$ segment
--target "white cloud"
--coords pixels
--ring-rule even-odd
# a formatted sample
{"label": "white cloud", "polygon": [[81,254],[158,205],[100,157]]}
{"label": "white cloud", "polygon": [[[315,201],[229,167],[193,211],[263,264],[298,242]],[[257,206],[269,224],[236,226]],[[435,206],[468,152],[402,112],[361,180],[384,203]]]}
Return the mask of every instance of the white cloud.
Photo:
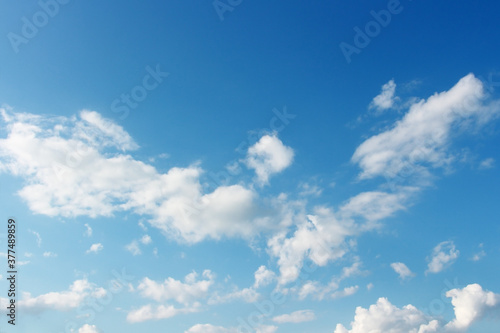
{"label": "white cloud", "polygon": [[138,243],[136,240],[133,240],[133,241],[125,246],[125,249],[130,252],[133,256],[139,255],[142,253]]}
{"label": "white cloud", "polygon": [[357,257],[354,263],[350,266],[343,267],[341,276],[334,276],[328,284],[324,285],[317,281],[305,281],[300,288],[292,288],[292,290],[297,291],[299,299],[302,300],[311,295],[315,300],[322,300],[326,298],[335,299],[350,296],[357,292],[358,286],[345,287],[344,289],[338,290],[340,283],[345,279],[356,275],[360,275],[366,273],[360,270],[362,264]]}
{"label": "white cloud", "polygon": [[57,257],[57,254],[56,254],[52,252],[47,251],[43,253],[43,256],[46,257]]}
{"label": "white cloud", "polygon": [[463,78],[453,87],[449,90],[432,96],[425,101],[420,101],[412,104],[404,117],[391,129],[369,138],[358,147],[352,157],[352,161],[359,164],[362,170],[359,178],[371,178],[382,175],[388,178],[393,178],[397,176],[423,175],[427,174],[427,166],[443,167],[449,164],[453,159],[446,151],[451,135],[452,129],[466,124],[466,120],[475,120],[479,123],[485,123],[493,113],[497,113],[500,109],[497,101],[486,105],[486,98],[481,81],[470,74]]}
{"label": "white cloud", "polygon": [[135,323],[142,322],[150,320],[158,320],[170,318],[180,314],[184,314],[191,313],[199,311],[199,305],[195,304],[189,307],[181,308],[176,308],[171,305],[160,305],[154,306],[149,304],[142,307],[138,309],[130,311],[127,315],[127,321],[131,323]]}
{"label": "white cloud", "polygon": [[189,274],[184,278],[184,282],[169,277],[162,282],[157,282],[145,277],[140,283],[137,288],[142,297],[152,299],[158,302],[173,300],[181,304],[188,305],[207,296],[209,289],[214,283],[215,276],[210,270],[205,270],[202,275],[203,279],[199,280],[196,271]]}
{"label": "white cloud", "polygon": [[370,109],[375,109],[380,112],[381,111],[392,108],[395,102],[396,97],[395,96],[396,85],[394,80],[390,80],[390,81],[383,85],[382,88],[381,93],[375,97],[372,101],[369,106]]}
{"label": "white cloud", "polygon": [[20,306],[28,310],[34,311],[53,310],[65,311],[79,307],[88,297],[101,298],[106,295],[106,291],[102,288],[97,287],[93,284],[89,283],[86,279],[83,279],[74,281],[67,291],[57,292],[50,292],[33,298],[29,293],[23,293],[23,299],[19,301]]}
{"label": "white cloud", "polygon": [[452,303],[454,307],[455,318],[451,321],[444,325],[440,322],[441,318],[435,318],[427,315],[412,305],[407,305],[401,308],[394,306],[385,298],[379,298],[376,304],[372,305],[367,309],[360,307],[356,308],[354,319],[349,330],[341,324],[337,324],[334,333],[355,333],[378,332],[403,333],[428,333],[432,332],[445,333],[465,332],[473,323],[481,318],[489,311],[498,307],[500,303],[500,295],[483,290],[481,286],[477,284],[471,284],[462,289],[454,289],[447,292],[446,296],[452,299]]}
{"label": "white cloud", "polygon": [[209,324],[198,324],[193,326],[184,333],[235,333],[239,332],[236,329],[232,328],[225,328],[220,326],[216,326]]}
{"label": "white cloud", "polygon": [[452,303],[454,307],[455,319],[446,325],[447,328],[461,330],[465,330],[475,321],[482,317],[488,309],[496,307],[500,304],[500,295],[483,290],[481,286],[477,284],[472,284],[462,289],[454,289],[447,292],[446,296],[452,299]]}
{"label": "white cloud", "polygon": [[38,247],[41,247],[42,239],[39,233],[30,229],[28,229],[28,233],[29,232],[35,236],[36,238],[36,242]]}
{"label": "white cloud", "polygon": [[238,300],[241,300],[247,303],[253,303],[257,301],[260,295],[255,289],[251,288],[246,288],[242,289],[236,289],[230,292],[223,295],[215,294],[209,299],[208,304],[217,304],[230,302]]}
{"label": "white cloud", "polygon": [[94,243],[96,244],[92,244],[90,248],[86,252],[87,254],[92,253],[97,253],[99,252],[103,249],[103,245],[100,243]]}
{"label": "white cloud", "polygon": [[474,256],[470,259],[474,261],[478,261],[482,259],[482,258],[486,256],[486,253],[483,248],[484,246],[484,244],[482,243],[478,245],[480,246],[478,247],[482,250],[481,251],[473,255]]}
{"label": "white cloud", "polygon": [[349,243],[345,240],[350,236],[357,234],[355,223],[351,220],[338,220],[331,209],[320,207],[315,208],[315,215],[308,215],[306,221],[299,225],[293,235],[289,237],[284,233],[279,233],[273,237],[268,242],[268,250],[272,256],[277,257],[280,270],[279,284],[285,284],[295,280],[299,275],[305,259],[309,259],[317,265],[324,266],[330,261],[341,258],[346,253],[349,248]]}
{"label": "white cloud", "polygon": [[313,196],[317,197],[321,195],[323,191],[321,188],[316,185],[312,185],[307,183],[303,183],[299,185],[299,191],[300,189],[299,195],[304,196]]}
{"label": "white cloud", "polygon": [[285,314],[273,317],[272,320],[277,323],[298,323],[310,321],[317,319],[313,311],[311,310],[298,310],[300,311],[296,311],[289,314]]}
{"label": "white cloud", "polygon": [[[125,152],[138,147],[122,128],[94,112],[82,111],[78,117],[45,117],[28,114],[14,113],[1,109],[1,113],[6,123],[7,137],[0,139],[0,171],[23,177],[26,184],[18,193],[34,213],[52,216],[74,217],[81,216],[112,216],[116,212],[129,211],[149,218],[149,222],[170,237],[180,241],[192,243],[208,238],[219,239],[224,236],[250,238],[262,230],[273,227],[267,214],[272,208],[261,209],[256,192],[242,185],[221,186],[205,194],[200,178],[204,171],[197,165],[186,167],[174,167],[162,174],[153,166],[135,159]],[[290,148],[283,146],[276,136],[267,136],[251,149],[250,158],[263,175],[269,175],[286,167],[291,161]]]}
{"label": "white cloud", "polygon": [[261,185],[267,184],[271,175],[282,171],[292,164],[294,153],[292,148],[286,146],[278,139],[276,135],[265,135],[260,138],[260,140],[248,149],[246,160],[246,165],[250,168],[255,170],[258,181]]}
{"label": "white cloud", "polygon": [[493,158],[488,158],[480,162],[479,169],[485,170],[486,169],[490,169],[494,167],[495,165],[495,159]]}
{"label": "white cloud", "polygon": [[404,203],[406,202],[412,193],[416,191],[415,188],[408,187],[400,189],[398,193],[391,193],[376,191],[363,192],[349,199],[340,209],[340,213],[345,217],[360,216],[369,221],[377,221],[392,216],[395,212],[406,209]]}
{"label": "white cloud", "polygon": [[93,231],[91,227],[90,228],[89,223],[88,225],[87,223],[83,225],[86,227],[86,231],[85,231],[84,235],[88,237],[92,236]]}
{"label": "white cloud", "polygon": [[426,273],[438,273],[450,266],[455,262],[458,257],[460,252],[456,249],[455,244],[451,241],[446,241],[440,243],[434,248],[432,253],[428,260],[429,261],[428,266]]}
{"label": "white cloud", "polygon": [[331,297],[332,299],[336,299],[346,297],[353,295],[359,290],[359,286],[351,286],[349,287],[345,287],[344,289],[336,291],[333,293],[332,293]]}
{"label": "white cloud", "polygon": [[439,324],[437,320],[430,319],[419,310],[410,304],[400,309],[393,305],[385,298],[379,298],[376,304],[372,305],[367,309],[357,306],[354,320],[351,324],[350,331],[341,324],[337,324],[334,333],[362,333],[373,332],[408,333],[419,333],[436,332]]}
{"label": "white cloud", "polygon": [[268,285],[276,279],[276,275],[274,272],[267,269],[266,266],[260,266],[256,272],[254,274],[255,281],[254,286],[256,289],[260,287],[262,287]]}
{"label": "white cloud", "polygon": [[96,325],[94,325],[84,324],[80,329],[79,327],[78,333],[99,333],[98,329],[97,329]]}
{"label": "white cloud", "polygon": [[111,121],[102,117],[98,112],[85,110],[80,113],[81,121],[76,122],[76,129],[73,136],[84,140],[95,146],[113,146],[123,151],[138,149],[139,147],[125,130],[120,126],[115,124]]}
{"label": "white cloud", "polygon": [[405,264],[400,262],[395,262],[397,263],[391,263],[391,267],[399,276],[402,280],[415,276],[415,275]]}
{"label": "white cloud", "polygon": [[[189,329],[183,333],[238,333],[242,332],[239,328],[227,328],[219,326],[215,326],[210,324],[198,324],[193,326]],[[277,328],[276,326],[268,325],[261,325],[255,328],[255,333],[272,333],[276,332]]]}
{"label": "white cloud", "polygon": [[141,243],[145,245],[147,245],[151,243],[152,241],[151,237],[148,235],[144,235],[140,240]]}

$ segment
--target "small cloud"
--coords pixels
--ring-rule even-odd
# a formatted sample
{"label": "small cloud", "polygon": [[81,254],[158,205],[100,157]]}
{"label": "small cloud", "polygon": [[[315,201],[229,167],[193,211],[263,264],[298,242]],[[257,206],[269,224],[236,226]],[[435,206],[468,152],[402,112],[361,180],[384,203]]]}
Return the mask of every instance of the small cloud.
{"label": "small cloud", "polygon": [[373,283],[369,283],[366,287],[368,291],[372,290],[374,286],[374,284]]}
{"label": "small cloud", "polygon": [[260,140],[252,146],[248,148],[247,156],[245,162],[249,169],[254,169],[257,177],[257,182],[262,186],[268,184],[270,176],[282,171],[291,165],[294,157],[294,152],[292,148],[285,146],[279,138],[275,135],[265,135],[260,138]]}
{"label": "small cloud", "polygon": [[147,228],[142,221],[140,221],[138,222],[139,228],[140,226],[142,230],[146,231],[148,230]]}
{"label": "small cloud", "polygon": [[38,247],[41,247],[42,239],[39,233],[30,229],[28,231],[36,237],[36,242]]}
{"label": "small cloud", "polygon": [[391,80],[382,86],[381,93],[375,97],[369,105],[369,109],[376,109],[377,113],[380,113],[385,110],[393,107],[395,102],[398,98],[394,96],[396,87],[395,81],[391,79]]}
{"label": "small cloud", "polygon": [[315,185],[311,185],[307,183],[302,183],[299,187],[300,190],[299,195],[304,196],[313,196],[317,197],[321,195],[322,193],[322,189]]}
{"label": "small cloud", "polygon": [[437,245],[433,250],[431,257],[428,258],[428,268],[426,273],[438,273],[450,266],[455,262],[459,255],[459,252],[452,241],[446,241]]}
{"label": "small cloud", "polygon": [[84,225],[86,228],[86,230],[84,234],[85,236],[90,237],[92,235],[93,231],[91,227],[87,224],[84,224]]}
{"label": "small cloud", "polygon": [[134,255],[134,256],[139,255],[142,253],[139,246],[138,242],[135,240],[133,240],[133,241],[125,246],[125,249]]}
{"label": "small cloud", "polygon": [[413,277],[415,275],[405,264],[400,262],[395,262],[397,263],[391,263],[391,266],[393,270],[397,273],[402,280]]}
{"label": "small cloud", "polygon": [[44,252],[43,255],[45,257],[57,257],[57,254],[56,254],[52,252],[46,251],[48,252]]}
{"label": "small cloud", "polygon": [[285,314],[277,316],[275,316],[272,320],[277,323],[298,323],[310,321],[317,319],[313,311],[311,310],[300,310],[289,314]]}
{"label": "small cloud", "polygon": [[482,258],[486,256],[486,253],[483,248],[484,246],[482,242],[480,245],[479,243],[480,252],[476,253],[471,259],[473,261],[478,261],[482,259]]}
{"label": "small cloud", "polygon": [[29,258],[33,256],[33,254],[29,252],[27,252],[23,255],[28,258]]}
{"label": "small cloud", "polygon": [[495,164],[495,159],[493,158],[488,158],[480,162],[479,168],[480,170],[484,170],[494,168]]}
{"label": "small cloud", "polygon": [[100,243],[94,243],[96,244],[92,244],[89,250],[86,251],[87,254],[92,253],[97,253],[103,249],[103,245]]}
{"label": "small cloud", "polygon": [[99,332],[96,326],[94,325],[84,324],[80,329],[79,327],[78,333],[97,333]]}
{"label": "small cloud", "polygon": [[152,241],[151,237],[148,235],[144,235],[140,240],[141,243],[145,245],[150,244]]}

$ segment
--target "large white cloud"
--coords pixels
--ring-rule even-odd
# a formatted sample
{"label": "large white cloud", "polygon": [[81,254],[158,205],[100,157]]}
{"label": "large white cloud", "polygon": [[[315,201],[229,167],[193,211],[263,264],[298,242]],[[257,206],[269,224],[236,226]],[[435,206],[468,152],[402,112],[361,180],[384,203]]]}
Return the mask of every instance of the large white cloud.
{"label": "large white cloud", "polygon": [[447,328],[451,330],[465,330],[475,321],[479,319],[490,309],[497,308],[500,304],[500,295],[489,291],[485,291],[479,284],[472,284],[462,289],[454,289],[447,292],[446,296],[451,298],[455,314],[455,319],[446,325]]}
{"label": "large white cloud", "polygon": [[95,298],[97,299],[105,297],[107,293],[106,290],[91,283],[85,279],[77,280],[72,283],[68,290],[57,292],[51,292],[34,297],[29,293],[23,293],[23,297],[19,302],[20,307],[29,311],[38,312],[48,310],[66,311],[77,308],[90,298]]}
{"label": "large white cloud", "polygon": [[249,148],[246,160],[246,163],[248,167],[255,170],[259,184],[267,184],[270,176],[283,170],[290,166],[293,160],[294,154],[293,149],[284,145],[278,137],[274,135],[263,135],[259,141]]}
{"label": "large white cloud", "polygon": [[341,324],[337,324],[334,333],[365,333],[369,332],[400,333],[425,333],[432,332],[447,333],[464,332],[476,321],[486,314],[486,312],[493,309],[497,309],[500,303],[500,295],[492,292],[486,291],[478,284],[471,284],[462,289],[454,289],[447,292],[446,296],[451,298],[454,308],[455,318],[449,322],[443,325],[441,318],[430,317],[412,305],[407,305],[401,308],[396,307],[385,298],[379,298],[376,304],[371,305],[368,309],[358,307],[353,321],[349,330]]}
{"label": "large white cloud", "polygon": [[[78,117],[45,117],[28,114],[16,113],[1,108],[1,114],[6,125],[7,137],[0,139],[0,172],[7,172],[23,178],[26,185],[17,193],[23,198],[34,213],[52,216],[74,217],[79,216],[112,216],[115,212],[126,211],[148,216],[151,223],[165,232],[168,236],[182,241],[197,242],[206,238],[237,237],[250,238],[263,229],[273,227],[271,218],[261,215],[259,199],[255,191],[242,185],[221,186],[208,193],[204,193],[201,182],[203,171],[197,164],[185,167],[174,167],[162,174],[153,166],[136,159],[126,152],[139,147],[123,128],[91,111],[81,111]],[[284,167],[281,152],[287,156],[288,148],[281,149],[277,137],[270,137],[271,144],[255,150],[256,157],[270,149],[269,160],[265,157],[263,167],[275,172]]]}
{"label": "large white cloud", "polygon": [[382,175],[389,178],[393,178],[404,173],[405,177],[414,174],[425,174],[427,165],[435,167],[447,166],[453,158],[446,152],[451,136],[451,131],[471,119],[481,122],[500,110],[500,104],[495,101],[488,103],[487,96],[484,92],[483,85],[472,73],[461,79],[456,85],[449,90],[441,93],[437,93],[427,99],[412,104],[405,116],[390,129],[366,140],[358,147],[352,157],[352,161],[359,164],[362,170],[360,178],[371,178]]}

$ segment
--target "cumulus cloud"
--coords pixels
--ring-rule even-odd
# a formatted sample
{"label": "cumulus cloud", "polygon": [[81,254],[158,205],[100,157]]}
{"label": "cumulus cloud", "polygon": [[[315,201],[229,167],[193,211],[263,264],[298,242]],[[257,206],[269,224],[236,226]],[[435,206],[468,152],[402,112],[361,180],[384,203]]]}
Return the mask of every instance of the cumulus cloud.
{"label": "cumulus cloud", "polygon": [[202,274],[202,279],[199,279],[198,273],[194,272],[187,275],[184,279],[184,281],[176,280],[170,277],[161,282],[157,282],[146,277],[142,279],[137,288],[142,297],[154,300],[158,302],[173,300],[181,304],[188,305],[202,298],[206,297],[210,287],[214,284],[215,275],[211,271],[205,270]]}
{"label": "cumulus cloud", "polygon": [[451,241],[446,241],[440,243],[434,248],[430,257],[428,257],[428,268],[425,273],[438,273],[452,265],[458,257],[460,252],[456,249],[455,244]]}
{"label": "cumulus cloud", "polygon": [[272,271],[268,270],[267,267],[262,265],[258,269],[254,274],[255,281],[254,286],[256,289],[260,287],[262,287],[268,285],[276,279],[276,274]]}
{"label": "cumulus cloud", "polygon": [[40,311],[51,310],[66,311],[77,308],[89,298],[101,298],[106,295],[106,291],[102,288],[96,286],[85,279],[77,280],[72,283],[68,290],[60,292],[51,292],[34,297],[29,293],[24,293],[22,298],[19,302],[20,306],[29,311],[40,312]]}
{"label": "cumulus cloud", "polygon": [[[261,210],[259,199],[255,191],[242,185],[221,186],[205,194],[200,177],[205,172],[196,164],[185,167],[174,167],[161,174],[154,166],[133,158],[128,152],[139,147],[123,128],[93,111],[83,111],[74,117],[47,117],[13,112],[1,109],[1,114],[6,125],[7,136],[0,139],[0,171],[22,177],[26,184],[17,194],[26,201],[31,211],[37,214],[68,217],[87,216],[91,217],[110,216],[118,212],[128,211],[147,216],[151,224],[161,230],[168,236],[180,241],[192,243],[208,238],[219,239],[224,236],[250,238],[260,231],[273,226],[268,217],[263,215],[262,211],[270,212],[269,206]],[[291,149],[284,146],[276,136],[266,136],[250,149],[248,157],[251,165],[256,168],[260,177],[267,177],[282,170],[291,163]],[[87,236],[91,231],[88,225]]]}
{"label": "cumulus cloud", "polygon": [[500,295],[492,292],[486,291],[478,284],[472,284],[462,289],[454,289],[447,292],[446,296],[452,299],[451,301],[454,308],[455,318],[445,326],[450,329],[463,330],[467,329],[472,323],[480,318],[489,310],[493,308],[497,308],[500,303]]}
{"label": "cumulus cloud", "polygon": [[87,254],[92,253],[96,254],[102,250],[103,249],[103,245],[100,243],[94,243],[96,244],[92,244],[90,248],[86,251]]}
{"label": "cumulus cloud", "polygon": [[310,321],[317,319],[313,311],[311,310],[298,310],[300,311],[296,311],[289,314],[285,314],[273,317],[272,320],[277,323],[298,323]]}
{"label": "cumulus cloud", "polygon": [[392,108],[394,104],[397,97],[395,97],[396,84],[395,84],[394,80],[390,80],[390,81],[383,85],[382,88],[381,93],[375,97],[372,101],[369,106],[370,109],[375,109],[379,112],[388,109]]}
{"label": "cumulus cloud", "polygon": [[184,314],[191,313],[199,311],[199,305],[195,304],[189,307],[181,308],[177,308],[172,305],[160,305],[154,306],[149,304],[142,307],[138,309],[130,311],[127,315],[127,321],[131,323],[135,323],[142,322],[150,320],[158,320],[170,318],[180,314]]}
{"label": "cumulus cloud", "polygon": [[[198,324],[193,326],[189,329],[183,333],[239,333],[242,331],[237,328],[231,327],[233,328],[227,328],[220,326],[216,326],[209,324]],[[261,325],[255,328],[255,333],[272,333],[276,332],[277,328],[276,326],[268,325]]]}
{"label": "cumulus cloud", "polygon": [[441,93],[437,93],[425,100],[416,102],[410,106],[409,110],[401,120],[397,122],[393,128],[372,137],[363,142],[356,150],[352,157],[352,161],[361,167],[360,178],[364,179],[382,176],[393,178],[404,174],[405,177],[416,174],[424,176],[427,172],[427,166],[438,167],[447,166],[454,158],[445,151],[449,144],[452,129],[463,125],[469,120],[474,120],[481,124],[500,110],[499,103],[495,101],[488,104],[487,96],[484,92],[483,84],[472,73],[461,79],[456,85],[449,90]]}
{"label": "cumulus cloud", "polygon": [[305,259],[309,259],[317,265],[324,266],[330,261],[341,258],[349,249],[349,245],[346,239],[351,236],[357,233],[355,223],[351,220],[338,220],[331,209],[323,207],[317,207],[315,210],[315,215],[308,215],[307,220],[298,226],[296,231],[291,236],[287,237],[286,233],[279,233],[273,237],[268,242],[268,250],[272,256],[277,257],[280,272],[279,283],[284,284],[296,280],[299,275]]}
{"label": "cumulus cloud", "polygon": [[441,318],[435,318],[427,315],[412,305],[407,305],[401,308],[396,307],[385,298],[379,298],[376,304],[371,305],[368,309],[360,307],[356,309],[354,319],[349,330],[341,324],[337,324],[334,333],[355,333],[378,332],[403,333],[427,333],[431,332],[446,333],[465,332],[473,323],[481,318],[489,311],[497,308],[500,303],[500,295],[484,290],[479,284],[471,284],[462,289],[454,289],[447,292],[446,296],[452,299],[452,303],[454,307],[455,318],[449,322],[445,324],[441,322]]}
{"label": "cumulus cloud", "polygon": [[84,324],[80,329],[79,327],[78,333],[99,333],[98,329],[97,329],[96,325],[94,325]]}
{"label": "cumulus cloud", "polygon": [[415,275],[405,264],[400,262],[395,262],[397,263],[391,263],[391,267],[399,276],[402,280],[413,277]]}
{"label": "cumulus cloud", "polygon": [[360,307],[357,308],[354,320],[351,324],[350,331],[341,324],[337,324],[334,333],[355,333],[378,332],[403,333],[419,333],[436,332],[439,324],[437,320],[430,319],[421,311],[411,305],[407,305],[400,309],[393,305],[385,298],[379,298],[376,304],[372,305],[367,309]]}
{"label": "cumulus cloud", "polygon": [[258,182],[262,185],[267,184],[271,175],[282,171],[292,164],[294,154],[293,149],[284,145],[275,135],[263,135],[260,140],[248,149],[246,160],[246,165],[250,168],[255,170]]}

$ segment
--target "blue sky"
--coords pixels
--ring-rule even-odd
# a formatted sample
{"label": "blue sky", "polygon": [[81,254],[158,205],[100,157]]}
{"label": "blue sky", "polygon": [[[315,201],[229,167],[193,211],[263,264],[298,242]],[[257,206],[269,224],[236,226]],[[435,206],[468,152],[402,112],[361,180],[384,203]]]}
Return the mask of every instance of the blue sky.
{"label": "blue sky", "polygon": [[[2,332],[128,332],[238,333],[311,332],[349,333],[388,332],[498,332],[500,303],[499,266],[499,152],[500,81],[498,3],[467,1],[453,7],[448,2],[410,1],[251,2],[246,0],[143,2],[45,0],[0,4],[4,16],[0,23],[0,176],[3,223],[1,256],[6,261],[7,218],[14,217],[17,223],[17,314],[15,327],[2,318]],[[0,282],[5,292],[8,288],[6,268]],[[3,291],[0,299],[3,309],[10,300]]]}

